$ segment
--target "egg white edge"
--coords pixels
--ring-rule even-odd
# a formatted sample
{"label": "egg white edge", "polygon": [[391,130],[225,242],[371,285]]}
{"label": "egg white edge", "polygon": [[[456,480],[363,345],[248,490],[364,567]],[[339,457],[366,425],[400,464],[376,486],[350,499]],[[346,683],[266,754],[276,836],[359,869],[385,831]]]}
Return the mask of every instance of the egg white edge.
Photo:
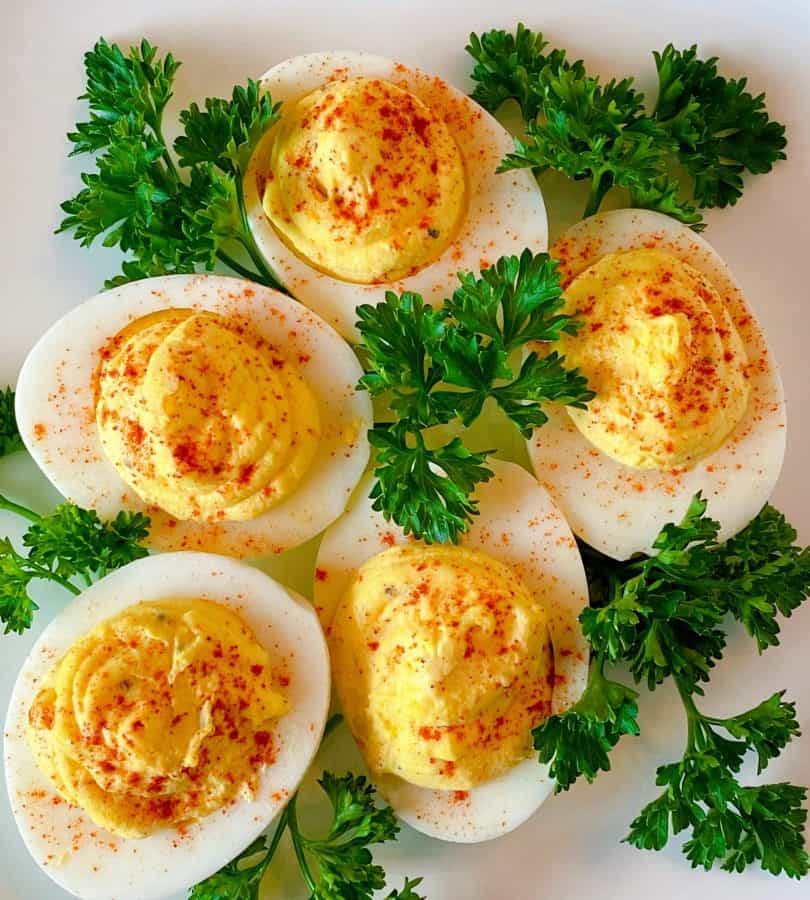
{"label": "egg white edge", "polygon": [[[460,543],[489,553],[517,570],[536,596],[546,594],[544,557],[550,559],[558,604],[549,612],[550,628],[555,654],[555,672],[563,677],[552,695],[552,713],[561,713],[579,698],[587,682],[589,649],[578,622],[579,614],[589,601],[584,567],[569,526],[545,490],[526,470],[514,463],[489,459],[495,477],[477,489],[480,513]],[[440,791],[417,787],[391,775],[374,781],[399,818],[417,830],[437,839],[470,844],[502,836],[526,821],[551,793],[554,785],[546,767],[531,757],[504,775],[468,792]],[[369,558],[393,545],[409,542],[399,527],[385,521],[381,513],[371,509],[369,477],[360,484],[355,501],[343,516],[327,530],[320,547],[317,563],[314,604],[326,627],[357,568]],[[534,555],[534,564],[525,563]]]}
{"label": "egg white edge", "polygon": [[[166,512],[151,510],[153,525],[148,544],[159,550],[202,549],[242,557],[282,552],[311,539],[342,513],[370,458],[367,430],[373,418],[370,396],[355,388],[363,370],[353,352],[332,327],[298,301],[255,283],[227,276],[202,274],[164,276],[131,283],[95,296],[68,312],[43,335],[26,358],[17,381],[16,410],[19,430],[29,452],[56,489],[75,504],[96,509],[102,517],[112,517],[122,508],[146,512],[146,506],[125,483],[104,453],[94,420],[93,376],[101,348],[123,327],[138,317],[169,307],[187,307],[242,315],[296,365],[317,398],[323,433],[315,460],[291,496],[259,517],[243,522],[202,523],[174,521]],[[353,433],[353,444],[345,444],[340,436],[345,432]],[[45,435],[39,438],[40,425],[45,427]]]}
{"label": "egg white edge", "polygon": [[[34,645],[15,682],[5,724],[4,755],[7,788],[15,820],[28,850],[42,870],[64,889],[83,900],[158,900],[190,887],[225,865],[269,825],[298,787],[319,747],[329,709],[330,683],[328,650],[317,616],[309,603],[259,570],[231,558],[199,552],[185,552],[146,557],[115,571],[84,591],[49,624]],[[182,839],[172,828],[138,841],[116,837],[96,826],[77,808],[51,802],[57,791],[36,766],[25,735],[27,714],[42,677],[75,640],[99,623],[136,602],[172,597],[196,596],[218,601],[239,611],[274,660],[285,657],[290,670],[290,712],[275,723],[273,735],[279,753],[275,762],[263,770],[255,800],[242,799],[190,826]],[[30,791],[43,791],[50,836],[43,838],[37,827],[38,800],[31,810]],[[71,832],[84,834],[78,849],[61,865],[47,864],[47,856],[71,851]]]}
{"label": "egg white edge", "polygon": [[[458,233],[438,259],[411,276],[390,283],[365,285],[344,281],[325,274],[295,254],[280,238],[263,211],[256,178],[267,169],[266,161],[275,137],[271,128],[254,151],[244,179],[245,199],[250,225],[259,248],[291,293],[326,319],[349,341],[358,341],[355,309],[359,304],[380,302],[386,290],[419,292],[428,303],[438,304],[458,286],[457,272],[478,272],[484,263],[493,264],[501,255],[520,254],[526,247],[537,253],[548,249],[547,215],[541,189],[529,169],[496,174],[497,165],[514,149],[514,139],[496,119],[457,88],[414,67],[366,52],[348,50],[301,55],[284,61],[268,70],[260,79],[262,89],[270,92],[274,101],[290,102],[323,85],[338,69],[341,77],[374,77],[386,79],[410,91],[435,109],[431,91],[447,92],[451,103],[462,103],[472,123],[471,134],[458,141],[466,167],[468,207]],[[450,132],[458,138],[450,120]]]}
{"label": "egg white edge", "polygon": [[675,255],[704,274],[727,302],[733,319],[748,315],[751,321],[741,332],[750,361],[765,356],[769,364],[763,373],[752,366],[752,396],[742,420],[722,446],[688,470],[674,473],[637,469],[617,462],[590,443],[576,428],[563,408],[548,404],[549,421],[526,442],[534,472],[560,506],[575,533],[602,552],[616,559],[626,559],[638,552],[649,553],[659,529],[667,523],[681,520],[694,494],[700,490],[708,501],[707,514],[721,523],[720,540],[726,540],[741,530],[755,517],[771,495],[780,474],[786,446],[786,413],[783,386],[776,360],[742,290],[725,262],[708,242],[686,226],[662,214],[646,210],[622,209],[590,216],[564,233],[551,249],[552,255],[563,240],[582,250],[583,259],[570,269],[576,275],[607,253],[648,246],[651,234],[659,240],[656,246]]}

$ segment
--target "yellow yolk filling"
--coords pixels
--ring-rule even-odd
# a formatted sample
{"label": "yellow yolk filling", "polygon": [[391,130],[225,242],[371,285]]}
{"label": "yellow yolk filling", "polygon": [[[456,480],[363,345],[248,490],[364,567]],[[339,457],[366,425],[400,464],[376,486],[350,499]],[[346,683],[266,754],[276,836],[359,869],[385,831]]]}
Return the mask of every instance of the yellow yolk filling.
{"label": "yellow yolk filling", "polygon": [[74,644],[49,672],[30,710],[28,736],[37,763],[67,801],[82,808],[95,823],[125,838],[140,838],[162,828],[190,823],[235,800],[239,795],[253,797],[262,767],[274,761],[273,721],[288,712],[288,701],[275,682],[270,658],[243,620],[233,611],[212,601],[190,599],[140,603],[97,626]]}
{"label": "yellow yolk filling", "polygon": [[217,314],[174,308],[143,317],[120,332],[105,351],[98,372],[96,419],[103,450],[125,482],[149,505],[161,508],[179,520],[246,520],[258,516],[289,496],[305,475],[317,451],[321,424],[316,399],[296,367],[273,347],[237,323]]}
{"label": "yellow yolk filling", "polygon": [[265,214],[286,243],[299,255],[321,270],[344,280],[362,283],[391,281],[413,273],[437,259],[453,239],[465,210],[466,181],[462,154],[444,122],[416,96],[385,80],[358,78],[326,84],[290,105],[276,129],[263,199]]}
{"label": "yellow yolk filling", "polygon": [[390,773],[414,784],[436,789],[463,790],[496,778],[531,753],[531,729],[549,714],[553,682],[553,659],[544,608],[510,568],[481,552],[456,546],[409,546],[391,548],[367,561],[358,571],[337,611],[329,633],[333,675],[345,715],[372,773]]}
{"label": "yellow yolk filling", "polygon": [[704,275],[671,254],[657,249],[641,249],[606,255],[572,281],[566,290],[566,312],[575,314],[582,324],[576,336],[563,335],[556,348],[585,375],[596,395],[585,410],[567,409],[575,425],[591,443],[618,461],[637,468],[662,469],[692,465],[720,447],[742,419],[751,393],[746,374],[747,360],[743,343],[722,297]]}

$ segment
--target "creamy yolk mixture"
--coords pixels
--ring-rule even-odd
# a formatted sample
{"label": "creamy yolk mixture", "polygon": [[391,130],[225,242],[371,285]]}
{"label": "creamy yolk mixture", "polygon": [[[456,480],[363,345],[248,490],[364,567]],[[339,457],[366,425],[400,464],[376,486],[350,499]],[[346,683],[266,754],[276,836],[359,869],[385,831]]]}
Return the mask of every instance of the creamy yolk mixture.
{"label": "creamy yolk mixture", "polygon": [[162,509],[180,520],[246,520],[260,515],[293,493],[316,455],[320,433],[320,420],[316,399],[296,367],[278,351],[242,325],[218,314],[173,308],[138,319],[114,337],[102,355],[98,373],[96,419],[103,450],[125,482],[148,504]]}
{"label": "creamy yolk mixture", "polygon": [[356,78],[327,84],[289,105],[275,131],[263,201],[266,216],[287,244],[312,265],[343,280],[364,283],[391,281],[413,273],[437,259],[453,239],[465,210],[466,181],[462,155],[446,124],[414,94],[381,79]]}
{"label": "creamy yolk mixture", "polygon": [[390,773],[414,784],[437,789],[467,789],[499,776],[531,753],[531,729],[549,714],[553,680],[553,658],[544,608],[509,567],[479,551],[455,546],[407,546],[391,548],[367,561],[358,571],[337,611],[329,632],[334,680],[347,720],[373,774]]}
{"label": "creamy yolk mixture", "polygon": [[575,425],[591,443],[618,461],[637,468],[662,469],[692,465],[720,447],[743,418],[751,391],[746,376],[747,360],[743,344],[721,295],[701,273],[671,254],[657,249],[641,249],[606,255],[572,281],[566,290],[566,311],[575,315],[583,325],[575,336],[563,335],[557,347],[569,363],[583,371],[596,395],[585,410],[567,409]]}
{"label": "creamy yolk mixture", "polygon": [[288,702],[275,679],[269,655],[237,613],[215,602],[197,599],[139,603],[99,625],[75,643],[49,672],[30,710],[28,735],[37,763],[67,801],[82,808],[95,823],[123,837],[140,838],[161,828],[190,823],[233,801],[238,795],[253,796],[262,767],[274,761],[273,721],[288,712]]}

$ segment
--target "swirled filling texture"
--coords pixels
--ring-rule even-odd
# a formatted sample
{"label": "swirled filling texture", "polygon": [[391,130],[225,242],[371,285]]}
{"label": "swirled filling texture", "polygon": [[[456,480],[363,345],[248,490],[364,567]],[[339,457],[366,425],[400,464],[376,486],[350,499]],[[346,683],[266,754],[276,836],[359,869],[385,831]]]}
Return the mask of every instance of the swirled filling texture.
{"label": "swirled filling texture", "polygon": [[389,549],[366,562],[358,571],[333,620],[330,635],[334,680],[348,721],[372,772],[393,774],[414,784],[437,789],[466,789],[496,777],[530,755],[532,727],[548,715],[553,684],[553,660],[544,608],[511,568],[481,552],[457,546],[422,546],[417,544]]}
{"label": "swirled filling texture", "polygon": [[462,153],[444,121],[414,94],[383,79],[356,78],[333,82],[313,91],[287,107],[274,135],[263,200],[264,212],[282,238],[297,254],[322,271],[347,281],[367,283],[391,281],[414,273],[438,258],[454,237],[465,210],[466,181]]}
{"label": "swirled filling texture", "polygon": [[621,463],[637,468],[662,469],[690,466],[722,446],[744,416],[750,394],[744,345],[723,299],[702,273],[673,255],[657,249],[641,249],[606,255],[572,281],[566,290],[566,311],[575,314],[582,324],[577,336],[564,335],[556,348],[586,375],[596,395],[585,410],[567,409],[575,425],[591,443]]}
{"label": "swirled filling texture", "polygon": [[199,599],[139,603],[99,625],[75,643],[49,672],[29,712],[29,740],[38,765],[67,801],[82,808],[93,821],[112,832],[128,838],[144,837],[159,829],[192,822],[234,801],[239,795],[253,797],[262,767],[274,761],[273,722],[289,710],[280,675],[275,673],[270,658],[241,617],[223,605]]}
{"label": "swirled filling texture", "polygon": [[256,335],[244,324],[213,313],[171,308],[138,319],[113,338],[103,352],[98,375],[96,419],[103,450],[125,482],[148,504],[162,509],[180,520],[244,520],[254,518],[293,494],[316,454],[320,432],[320,419],[316,398],[295,366],[277,349]]}

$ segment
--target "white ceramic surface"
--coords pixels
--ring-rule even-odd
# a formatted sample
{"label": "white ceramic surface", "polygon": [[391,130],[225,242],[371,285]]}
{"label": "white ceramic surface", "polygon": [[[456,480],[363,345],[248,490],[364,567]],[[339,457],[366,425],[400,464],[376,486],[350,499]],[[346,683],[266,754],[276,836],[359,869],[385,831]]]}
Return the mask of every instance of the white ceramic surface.
{"label": "white ceramic surface", "polygon": [[[788,124],[789,158],[769,175],[752,179],[736,209],[709,211],[706,236],[730,265],[762,323],[782,370],[788,405],[788,451],[774,500],[810,543],[810,482],[807,475],[810,416],[807,399],[810,316],[807,264],[810,157],[810,4],[805,0],[623,0],[547,0],[543,4],[517,0],[345,0],[246,0],[225,5],[217,0],[85,0],[67,5],[60,0],[6,0],[0,4],[1,68],[5,94],[1,156],[4,200],[0,231],[0,270],[3,274],[0,384],[13,383],[26,352],[60,315],[94,293],[119,264],[115,253],[99,247],[89,253],[53,231],[60,218],[58,203],[76,192],[86,159],[67,160],[65,134],[85,112],[75,98],[82,90],[82,54],[100,34],[125,44],[145,36],[183,61],[166,119],[191,101],[228,94],[232,86],[292,55],[337,48],[363,49],[420,66],[467,90],[471,64],[463,49],[470,31],[528,23],[606,76],[636,75],[647,88],[655,83],[651,49],[699,42],[704,55],[718,54],[727,75],[748,75],[753,91],[767,91],[770,114]],[[653,782],[655,766],[679,756],[684,738],[683,718],[676,694],[666,687],[641,699],[642,738],[624,740],[613,756],[613,771],[550,801],[527,824],[491,845],[446,845],[405,829],[397,843],[374,854],[389,872],[391,886],[401,886],[404,875],[424,875],[423,890],[432,900],[553,900],[570,897],[598,897],[602,900],[671,900],[708,896],[715,900],[796,900],[808,897],[810,886],[752,871],[742,876],[692,871],[678,849],[679,839],[661,853],[643,853],[620,843],[634,814],[657,793]],[[810,736],[810,605],[784,624],[782,645],[761,657],[739,629],[732,629],[725,661],[716,669],[704,706],[710,712],[737,711],[784,687],[797,702],[804,733]],[[0,844],[3,854],[0,900],[64,900],[65,894],[40,873],[25,851],[4,796],[0,798]],[[33,629],[23,637],[3,636],[0,705],[5,709],[17,669],[43,627],[67,599],[58,590],[39,593],[42,606]],[[0,489],[46,510],[57,498],[29,459],[0,460]],[[553,239],[582,212],[585,196],[550,176],[542,181]],[[810,738],[804,737],[768,767],[767,779],[810,783]],[[286,846],[265,884],[263,899],[305,900]],[[310,590],[314,547],[273,563],[272,573],[299,591]],[[358,761],[343,729],[331,738],[319,762],[341,771]],[[0,520],[0,534],[19,537],[20,523],[5,514]],[[309,816],[319,796],[310,779],[301,812]],[[755,781],[753,764],[744,773]]]}

